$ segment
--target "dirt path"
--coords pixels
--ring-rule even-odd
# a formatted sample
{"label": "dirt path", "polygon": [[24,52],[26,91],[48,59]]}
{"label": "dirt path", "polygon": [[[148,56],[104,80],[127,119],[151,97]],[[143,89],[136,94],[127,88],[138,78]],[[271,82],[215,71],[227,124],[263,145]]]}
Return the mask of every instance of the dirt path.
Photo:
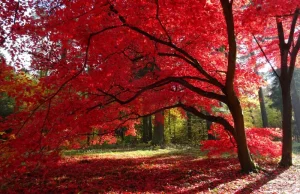
{"label": "dirt path", "polygon": [[259,193],[270,194],[300,194],[300,155],[294,155],[293,161],[294,165],[280,174],[274,179],[270,181],[254,192],[252,193],[261,194]]}

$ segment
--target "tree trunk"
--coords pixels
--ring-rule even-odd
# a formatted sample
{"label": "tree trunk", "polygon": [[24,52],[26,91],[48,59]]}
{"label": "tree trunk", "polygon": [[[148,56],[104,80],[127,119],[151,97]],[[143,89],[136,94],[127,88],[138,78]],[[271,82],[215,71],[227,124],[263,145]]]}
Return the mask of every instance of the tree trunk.
{"label": "tree trunk", "polygon": [[212,122],[207,120],[206,120],[207,134],[207,135],[208,140],[216,140],[216,137],[212,134],[210,134],[210,130],[212,130],[210,128],[212,124]]}
{"label": "tree trunk", "polygon": [[291,124],[292,118],[291,91],[291,83],[297,58],[298,53],[300,48],[300,35],[297,39],[295,44],[294,39],[294,30],[296,26],[299,14],[299,8],[297,8],[294,13],[293,18],[291,24],[291,33],[287,41],[285,37],[283,24],[281,20],[277,20],[276,23],[278,32],[279,46],[280,50],[281,68],[281,73],[279,78],[282,94],[283,109],[282,114],[282,129],[283,133],[282,142],[282,157],[280,163],[281,166],[287,167],[292,165],[292,131]]}
{"label": "tree trunk", "polygon": [[143,123],[142,128],[142,141],[143,143],[147,143],[149,138],[149,131],[148,126],[149,128],[148,121],[149,120],[148,117],[143,117],[142,120]]}
{"label": "tree trunk", "polygon": [[268,127],[268,119],[266,110],[264,97],[262,88],[260,86],[259,91],[259,99],[261,114],[263,127],[266,128]]}
{"label": "tree trunk", "polygon": [[244,125],[244,118],[242,113],[242,109],[238,98],[235,93],[234,82],[236,67],[236,51],[237,49],[234,24],[234,20],[232,6],[232,1],[224,0],[220,0],[223,9],[223,13],[225,18],[227,31],[228,40],[228,44],[229,48],[227,56],[228,60],[228,64],[225,85],[223,92],[226,96],[227,100],[227,104],[233,117],[234,123],[235,134],[232,134],[236,140],[238,152],[238,158],[241,166],[241,170],[246,173],[252,172],[257,170],[252,160],[248,149]]}
{"label": "tree trunk", "polygon": [[292,164],[292,132],[291,128],[292,114],[292,109],[289,83],[287,82],[282,82],[282,91],[283,110],[282,113],[282,128],[283,132],[282,143],[282,159],[281,157],[280,165],[284,167],[291,166]]}
{"label": "tree trunk", "polygon": [[152,139],[152,143],[153,145],[157,145],[163,147],[164,145],[164,112],[162,111],[160,112],[155,114],[154,131]]}
{"label": "tree trunk", "polygon": [[229,103],[228,106],[232,115],[234,122],[235,134],[233,134],[233,138],[234,137],[237,144],[238,156],[239,161],[241,166],[241,170],[246,173],[253,172],[257,171],[256,167],[250,155],[249,149],[248,149],[245,131],[244,123],[244,119],[240,103],[237,97],[233,91],[232,94],[228,95],[228,99]]}
{"label": "tree trunk", "polygon": [[90,146],[90,134],[87,134],[87,146]]}
{"label": "tree trunk", "polygon": [[190,112],[186,112],[187,116],[187,136],[188,140],[191,140],[192,138],[192,125],[191,121],[192,115]]}
{"label": "tree trunk", "polygon": [[292,105],[293,108],[295,121],[296,125],[295,130],[295,134],[297,141],[299,141],[300,131],[300,101],[296,88],[294,79],[292,79],[291,88]]}
{"label": "tree trunk", "polygon": [[148,116],[148,133],[149,137],[148,135],[148,141],[151,141],[152,139],[152,116]]}
{"label": "tree trunk", "polygon": [[170,137],[172,137],[171,123],[171,111],[169,108],[168,115],[168,125]]}

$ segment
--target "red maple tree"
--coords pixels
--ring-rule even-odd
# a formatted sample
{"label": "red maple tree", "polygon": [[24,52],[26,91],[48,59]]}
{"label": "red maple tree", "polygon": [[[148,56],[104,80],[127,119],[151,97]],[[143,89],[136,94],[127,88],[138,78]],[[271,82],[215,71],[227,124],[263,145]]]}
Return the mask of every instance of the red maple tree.
{"label": "red maple tree", "polygon": [[[13,32],[18,37],[26,37],[10,46],[15,53],[25,51],[34,57],[30,69],[41,72],[37,89],[33,98],[28,99],[33,107],[29,110],[23,110],[11,116],[7,127],[11,127],[16,138],[7,142],[12,147],[11,164],[21,165],[23,161],[49,161],[66,140],[71,140],[94,130],[100,131],[100,135],[105,135],[123,126],[130,127],[138,118],[170,108],[179,107],[204,119],[223,125],[224,129],[230,133],[236,142],[239,160],[243,171],[248,172],[256,170],[248,150],[242,111],[238,96],[250,92],[259,79],[251,65],[237,64],[237,44],[244,44],[245,40],[237,38],[245,34],[244,25],[239,20],[251,5],[249,0],[191,1],[176,0],[170,1],[134,1],[126,2],[122,0],[72,1],[57,0],[52,2],[42,1],[28,1],[25,5],[31,7],[31,14],[19,15],[27,20]],[[230,117],[212,111],[212,107],[224,107],[229,108]]]}

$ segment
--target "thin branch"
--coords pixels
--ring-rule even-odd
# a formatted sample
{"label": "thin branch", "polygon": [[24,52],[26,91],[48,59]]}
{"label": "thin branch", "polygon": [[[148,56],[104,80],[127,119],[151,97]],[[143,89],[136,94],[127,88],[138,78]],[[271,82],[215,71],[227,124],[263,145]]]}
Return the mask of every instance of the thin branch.
{"label": "thin branch", "polygon": [[164,31],[166,35],[168,38],[169,42],[172,42],[172,40],[170,36],[167,31],[166,27],[162,24],[162,22],[159,17],[159,7],[160,9],[158,0],[155,0],[156,8],[156,18],[158,21],[160,25]]}
{"label": "thin branch", "polygon": [[258,41],[254,34],[252,34],[253,37],[255,41],[259,47],[265,58],[268,64],[269,64],[277,78],[279,79],[279,76],[269,60],[266,54]]}
{"label": "thin branch", "polygon": [[292,79],[295,66],[297,58],[297,55],[299,51],[300,47],[300,32],[298,35],[298,38],[296,43],[292,50],[291,55],[290,62],[289,75],[290,79]]}
{"label": "thin branch", "polygon": [[194,67],[202,74],[217,85],[220,84],[218,80],[207,73],[199,63],[197,59],[196,59],[187,52],[181,48],[178,47],[174,44],[170,42],[162,40],[137,27],[135,26],[133,26],[127,23],[126,19],[121,15],[119,13],[114,7],[111,3],[110,8],[110,9],[113,13],[117,14],[119,19],[123,25],[123,26],[127,27],[136,32],[156,42],[169,47],[180,53],[194,63]]}
{"label": "thin branch", "polygon": [[[192,61],[191,61],[187,58],[183,56],[176,53],[167,53],[159,52],[158,55],[161,56],[175,57],[183,60],[198,70],[197,65]],[[207,78],[207,82],[221,89],[225,88],[224,87],[224,85],[218,81],[218,80],[214,78],[205,71],[204,70],[199,72],[203,73],[201,74]]]}
{"label": "thin branch", "polygon": [[233,126],[224,118],[219,116],[207,115],[205,114],[193,107],[185,105],[181,103],[179,103],[179,107],[183,108],[185,110],[194,114],[194,115],[209,121],[214,122],[215,122],[224,126],[225,130],[229,131],[234,137],[235,135],[235,131]]}
{"label": "thin branch", "polygon": [[53,93],[47,98],[43,101],[36,107],[31,111],[31,113],[25,120],[20,127],[16,133],[17,136],[23,128],[30,119],[41,106],[47,102],[52,100],[66,85],[81,74],[84,70],[87,65],[88,62],[89,50],[92,38],[97,35],[108,30],[113,29],[118,27],[120,26],[111,26],[90,34],[88,38],[85,54],[84,62],[80,70],[75,74],[68,79]]}
{"label": "thin branch", "polygon": [[138,91],[131,97],[126,100],[122,100],[118,98],[117,97],[116,95],[106,92],[101,89],[98,89],[98,91],[104,94],[109,96],[114,99],[114,100],[120,104],[127,104],[131,102],[137,98],[142,94],[147,91],[151,89],[157,88],[168,84],[174,82],[174,83],[178,83],[192,91],[202,96],[209,98],[218,100],[226,104],[228,103],[226,97],[223,95],[212,92],[209,92],[195,86],[191,84],[187,81],[184,79],[187,78],[189,79],[193,77],[186,76],[188,77],[168,77],[164,79],[158,81],[154,83],[147,86],[143,87]]}
{"label": "thin branch", "polygon": [[290,32],[287,45],[288,47],[289,48],[290,48],[293,42],[294,38],[294,34],[295,30],[298,17],[299,13],[299,9],[296,9],[294,15],[291,26],[290,31]]}
{"label": "thin branch", "polygon": [[219,116],[207,115],[203,113],[195,108],[191,106],[185,105],[180,102],[178,103],[173,105],[167,106],[157,109],[156,110],[145,114],[141,114],[132,112],[126,115],[123,115],[120,119],[120,117],[113,120],[118,120],[124,118],[126,118],[126,120],[124,121],[115,128],[115,130],[103,133],[100,134],[102,135],[112,133],[125,123],[130,120],[134,120],[147,116],[149,116],[162,111],[165,110],[175,108],[181,108],[203,119],[213,122],[215,122],[223,126],[224,126],[225,130],[234,136],[235,136],[235,132],[233,127],[227,120],[222,117]]}

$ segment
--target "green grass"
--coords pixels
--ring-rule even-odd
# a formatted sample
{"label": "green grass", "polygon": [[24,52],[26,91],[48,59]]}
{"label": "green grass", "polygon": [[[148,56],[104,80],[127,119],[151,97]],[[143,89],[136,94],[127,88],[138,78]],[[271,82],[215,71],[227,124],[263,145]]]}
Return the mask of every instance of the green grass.
{"label": "green grass", "polygon": [[170,156],[179,155],[190,156],[201,157],[207,155],[199,150],[201,149],[191,148],[180,148],[182,149],[174,148],[156,149],[151,148],[143,149],[137,149],[133,148],[127,149],[117,148],[119,149],[99,149],[77,150],[67,150],[63,152],[63,156],[97,156],[104,157],[125,158],[132,158],[143,157]]}
{"label": "green grass", "polygon": [[[63,151],[62,155],[67,157],[68,156],[88,156],[103,157],[126,158],[149,157],[155,157],[162,156],[160,157],[169,156],[187,156],[202,157],[206,156],[206,153],[202,152],[201,152],[199,148],[196,148],[184,146],[179,147],[177,146],[168,147],[164,149],[159,149],[159,147],[153,147],[147,146],[149,147],[138,147],[134,148],[126,147],[113,148],[91,149],[69,150],[67,150]],[[298,142],[293,142],[293,153],[297,155],[300,155],[300,143]],[[226,158],[227,154],[222,156]]]}

